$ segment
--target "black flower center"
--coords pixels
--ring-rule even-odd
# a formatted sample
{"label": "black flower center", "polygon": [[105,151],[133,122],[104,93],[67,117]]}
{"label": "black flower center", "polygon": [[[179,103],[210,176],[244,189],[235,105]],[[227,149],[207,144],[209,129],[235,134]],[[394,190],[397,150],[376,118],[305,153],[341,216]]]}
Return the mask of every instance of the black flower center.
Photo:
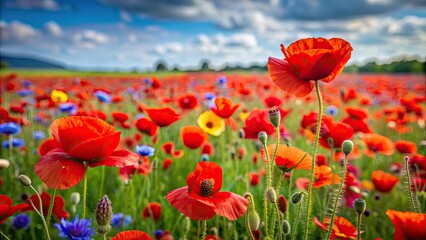
{"label": "black flower center", "polygon": [[206,123],[206,127],[208,128],[212,128],[213,127],[213,123],[209,121],[209,122]]}
{"label": "black flower center", "polygon": [[209,196],[213,188],[213,184],[211,180],[209,179],[206,179],[202,180],[200,187],[200,195],[205,196]]}

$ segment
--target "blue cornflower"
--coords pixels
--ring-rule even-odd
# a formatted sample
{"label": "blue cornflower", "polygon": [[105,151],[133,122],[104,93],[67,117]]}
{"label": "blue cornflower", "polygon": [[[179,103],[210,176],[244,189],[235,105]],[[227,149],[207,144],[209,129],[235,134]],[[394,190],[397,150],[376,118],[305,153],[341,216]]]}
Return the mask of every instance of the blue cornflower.
{"label": "blue cornflower", "polygon": [[31,221],[28,215],[27,215],[23,213],[15,216],[12,221],[12,228],[15,229],[19,230],[20,229],[25,229],[29,227]]}
{"label": "blue cornflower", "polygon": [[42,131],[36,130],[38,131],[34,131],[33,134],[33,138],[36,140],[42,140],[46,138],[46,134]]}
{"label": "blue cornflower", "polygon": [[59,106],[60,111],[64,113],[75,114],[77,111],[77,107],[74,103],[70,103],[69,102],[65,103],[61,103]]}
{"label": "blue cornflower", "polygon": [[29,80],[25,80],[21,83],[23,87],[27,88],[31,86],[31,82]]}
{"label": "blue cornflower", "polygon": [[19,96],[24,97],[30,96],[34,94],[33,93],[30,89],[20,89],[22,90],[18,90],[17,92]]}
{"label": "blue cornflower", "polygon": [[110,224],[115,228],[128,227],[132,222],[132,217],[129,215],[125,215],[122,213],[116,213],[118,214],[113,214],[111,220]]}
{"label": "blue cornflower", "polygon": [[[22,139],[17,138],[13,138],[12,141],[12,147],[15,148],[15,147],[19,148],[24,146],[25,144],[24,140]],[[8,149],[9,149],[9,140],[6,140],[2,142],[2,147]]]}
{"label": "blue cornflower", "polygon": [[109,103],[113,100],[112,99],[111,95],[103,91],[99,90],[94,93],[97,98],[100,102],[107,103]]}
{"label": "blue cornflower", "polygon": [[21,126],[19,124],[12,122],[8,122],[0,124],[0,133],[3,134],[10,135],[19,134],[21,131]]}
{"label": "blue cornflower", "polygon": [[220,76],[217,78],[217,82],[221,85],[226,84],[227,83],[227,79],[226,76]]}
{"label": "blue cornflower", "polygon": [[210,100],[212,100],[217,96],[213,93],[208,92],[204,94],[205,99],[209,101]]}
{"label": "blue cornflower", "polygon": [[159,229],[155,231],[155,236],[157,237],[161,237],[163,234],[163,230]]}
{"label": "blue cornflower", "polygon": [[153,156],[155,151],[155,148],[152,147],[148,145],[145,145],[139,146],[137,144],[136,148],[136,152],[140,155],[144,157],[145,156]]}
{"label": "blue cornflower", "polygon": [[209,155],[207,154],[202,154],[201,157],[201,161],[205,162],[208,161],[209,161]]}
{"label": "blue cornflower", "polygon": [[70,222],[67,220],[63,219],[59,222],[61,223],[54,224],[54,227],[58,229],[59,231],[59,236],[62,238],[66,238],[70,240],[90,240],[95,233],[93,228],[90,228],[91,224],[91,220],[89,219],[78,219],[78,215],[76,215],[74,219]]}
{"label": "blue cornflower", "polygon": [[144,80],[143,78],[143,83],[149,85],[151,85],[152,81],[150,78],[145,78]]}
{"label": "blue cornflower", "polygon": [[332,105],[330,105],[327,109],[327,111],[326,111],[328,115],[332,116],[336,116],[338,112],[338,108],[336,106]]}

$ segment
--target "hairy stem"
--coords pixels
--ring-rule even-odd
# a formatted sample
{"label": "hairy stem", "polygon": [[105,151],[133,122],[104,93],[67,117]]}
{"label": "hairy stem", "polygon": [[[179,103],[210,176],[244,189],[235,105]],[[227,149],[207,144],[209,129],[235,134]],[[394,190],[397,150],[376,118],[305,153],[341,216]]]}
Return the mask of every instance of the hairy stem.
{"label": "hairy stem", "polygon": [[85,219],[86,215],[86,210],[87,194],[87,181],[88,169],[88,165],[86,161],[85,164],[85,169],[86,167],[85,171],[83,187],[83,211],[82,218]]}
{"label": "hairy stem", "polygon": [[409,164],[408,159],[409,161],[408,157],[405,157],[405,169],[407,180],[407,184],[409,199],[410,204],[413,212],[419,213],[419,210],[417,206],[417,202],[411,187],[411,176]]}

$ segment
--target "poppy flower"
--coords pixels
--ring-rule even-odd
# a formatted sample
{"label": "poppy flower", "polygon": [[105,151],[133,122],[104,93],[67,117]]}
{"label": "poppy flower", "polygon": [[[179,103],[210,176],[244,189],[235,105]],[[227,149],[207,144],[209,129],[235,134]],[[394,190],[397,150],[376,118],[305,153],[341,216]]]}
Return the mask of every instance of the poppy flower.
{"label": "poppy flower", "polygon": [[162,169],[164,170],[167,170],[173,162],[172,160],[173,159],[167,158],[165,159],[164,160],[162,165]]}
{"label": "poppy flower", "polygon": [[274,96],[270,96],[264,99],[264,104],[265,104],[267,108],[277,107],[281,105],[282,101],[278,98]]}
{"label": "poppy flower", "polygon": [[308,95],[312,90],[314,86],[313,81],[320,80],[327,83],[333,81],[343,69],[346,62],[350,59],[352,48],[350,44],[344,40],[339,38],[323,39],[325,38],[309,38],[299,40],[291,44],[286,48],[281,43],[281,49],[285,57],[285,60],[269,57],[267,65],[269,73],[274,83],[286,92],[296,95],[298,97],[302,97]]}
{"label": "poppy flower", "polygon": [[137,173],[138,174],[147,175],[152,172],[152,167],[151,167],[149,158],[147,157],[143,157],[142,159],[138,161],[139,162],[133,165],[127,166],[120,168],[119,173],[119,174],[123,181],[127,181],[131,178]]}
{"label": "poppy flower", "polygon": [[386,192],[390,192],[399,181],[399,178],[390,174],[383,172],[385,171],[378,170],[372,172],[372,181],[374,185],[376,190],[386,193]]}
{"label": "poppy flower", "polygon": [[150,120],[146,118],[142,117],[143,118],[138,119],[135,125],[136,127],[140,132],[152,137],[153,136],[157,134],[158,130],[158,126]]}
{"label": "poppy flower", "polygon": [[[331,168],[325,165],[321,165],[323,166],[316,167],[314,170],[314,180],[313,187],[315,188],[319,188],[333,184],[337,184],[340,182],[340,178],[338,175],[334,174],[333,173]],[[296,186],[300,189],[308,189],[309,183],[309,179],[307,178],[298,178],[296,181]]]}
{"label": "poppy flower", "polygon": [[129,119],[129,115],[127,113],[121,112],[112,112],[112,116],[115,121],[122,123]]}
{"label": "poppy flower", "polygon": [[156,202],[151,202],[153,203],[148,203],[145,207],[142,213],[142,217],[144,218],[148,218],[151,217],[156,221],[160,219],[161,217],[161,207],[160,203]]}
{"label": "poppy flower", "polygon": [[257,173],[253,172],[249,173],[249,175],[250,185],[255,186],[259,183],[259,175]]}
{"label": "poppy flower", "polygon": [[38,152],[40,156],[44,156],[45,155],[50,151],[57,148],[60,148],[60,146],[56,141],[54,138],[49,138],[45,140],[41,143],[41,144],[38,149]]}
{"label": "poppy flower", "polygon": [[366,144],[368,148],[365,150],[365,154],[370,157],[372,158],[374,157],[376,153],[382,153],[380,154],[391,156],[394,152],[394,145],[392,141],[388,138],[384,136],[374,133],[366,133],[362,135],[361,140]]}
{"label": "poppy flower", "polygon": [[419,154],[415,154],[415,155],[409,157],[409,164],[413,166],[419,167],[421,169],[426,170],[426,157],[423,155]]}
{"label": "poppy flower", "polygon": [[200,147],[207,141],[208,137],[208,136],[201,128],[194,126],[186,126],[182,128],[181,129],[180,133],[181,139],[182,141],[185,146],[191,149],[196,149]]}
{"label": "poppy flower", "polygon": [[20,211],[28,206],[27,204],[18,204],[14,206],[12,206],[13,202],[12,203],[12,199],[5,195],[1,194],[0,195],[0,224],[4,224],[8,218],[17,212]]}
{"label": "poppy flower", "polygon": [[[352,239],[357,239],[357,230],[356,228],[350,221],[343,217],[337,216],[335,216],[330,239],[339,239],[343,240]],[[323,223],[320,222],[317,217],[314,217],[314,223],[321,228],[326,231],[328,231],[328,229],[331,219],[328,217],[325,218]]]}
{"label": "poppy flower", "polygon": [[258,137],[258,133],[262,131],[264,131],[269,135],[273,134],[275,132],[275,128],[270,122],[268,112],[269,111],[263,110],[253,109],[245,120],[243,129],[244,133],[244,138],[249,139],[257,139]]}
{"label": "poppy flower", "polygon": [[196,108],[198,106],[198,102],[197,98],[194,95],[188,94],[180,97],[179,96],[178,103],[180,108],[184,110],[188,110]]}
{"label": "poppy flower", "polygon": [[216,115],[224,119],[226,119],[232,116],[235,112],[239,106],[239,104],[236,104],[234,105],[231,99],[223,97],[218,97],[214,99],[214,101],[215,107],[210,108]]}
{"label": "poppy flower", "polygon": [[213,136],[220,136],[225,130],[225,121],[221,118],[219,117],[211,111],[205,111],[198,117],[197,122],[199,127],[205,132]]}
{"label": "poppy flower", "polygon": [[175,147],[173,142],[166,142],[161,146],[161,150],[165,152],[165,153],[174,157],[175,158],[181,158],[183,155],[183,151],[181,150],[175,150],[174,147]]}
{"label": "poppy flower", "polygon": [[114,127],[99,119],[90,117],[73,116],[57,119],[51,124],[50,129],[54,138],[59,146],[42,156],[34,168],[36,173],[39,177],[48,187],[58,189],[66,189],[77,185],[83,177],[85,173],[85,162],[89,167],[106,166],[124,167],[136,163],[139,159],[138,155],[126,149],[116,149],[120,141],[120,133]]}
{"label": "poppy flower", "polygon": [[235,220],[242,216],[247,210],[248,200],[243,197],[231,192],[219,192],[222,186],[222,169],[217,163],[211,162],[198,162],[194,171],[189,174],[187,178],[187,186],[176,189],[168,193],[165,198],[169,201],[169,203],[186,216],[194,220],[205,220],[213,218],[217,214],[225,217],[230,220]]}
{"label": "poppy flower", "polygon": [[111,240],[151,240],[151,238],[147,233],[137,230],[127,230],[129,231],[124,231],[119,233],[112,238]]}
{"label": "poppy flower", "polygon": [[360,181],[356,176],[356,175],[351,172],[347,172],[346,177],[345,175],[344,190],[344,194],[346,202],[346,206],[350,208],[352,208],[355,200],[356,199],[361,197],[361,190],[360,192],[361,186],[362,186]]}
{"label": "poppy flower", "polygon": [[64,91],[60,90],[53,90],[50,94],[50,98],[56,103],[63,103],[68,101],[68,96]]}
{"label": "poppy flower", "polygon": [[214,155],[214,146],[209,142],[205,142],[202,148],[201,153],[202,154],[206,154],[210,156]]}
{"label": "poppy flower", "polygon": [[[332,120],[328,118],[324,118],[323,120],[323,124],[321,124],[320,137],[319,142],[323,147],[328,148],[340,149],[344,141],[349,139],[353,136],[354,132],[353,128],[349,125],[344,123],[337,122],[333,122]],[[334,145],[330,146],[330,139],[332,140],[333,144]]]}
{"label": "poppy flower", "polygon": [[417,147],[415,143],[410,141],[400,140],[399,140],[395,142],[395,147],[399,153],[404,154],[411,154],[416,153],[417,149]]}
{"label": "poppy flower", "polygon": [[164,108],[146,108],[145,111],[149,116],[153,123],[154,122],[157,126],[161,127],[165,127],[170,125],[175,122],[181,118],[181,116],[172,109],[168,107]]}
{"label": "poppy flower", "polygon": [[[276,154],[275,163],[278,168],[284,172],[290,171],[293,169],[302,169],[311,170],[311,162],[312,160],[311,156],[304,151],[292,146],[288,146],[284,144],[279,144],[277,150]],[[275,144],[270,144],[267,148],[269,156],[272,157],[275,149]],[[266,158],[263,150],[261,150],[262,156],[266,162]]]}
{"label": "poppy flower", "polygon": [[389,209],[386,211],[386,215],[389,217],[393,224],[395,229],[394,235],[394,239],[403,240],[409,240],[426,239],[426,214],[421,213],[407,212],[402,212]]}
{"label": "poppy flower", "polygon": [[[65,201],[63,197],[59,195],[56,195],[54,199],[54,203],[52,211],[52,215],[56,217],[58,221],[64,218],[64,219],[68,218],[69,214],[65,209]],[[43,215],[46,217],[48,213],[48,210],[50,206],[51,197],[48,193],[44,192],[43,191],[40,195],[42,203],[43,211]],[[30,199],[38,211],[39,209],[40,211],[40,202],[37,195],[35,194],[34,194],[26,200],[26,202],[28,206],[26,208],[22,209],[23,212],[28,211],[33,211],[34,209],[30,203]]]}

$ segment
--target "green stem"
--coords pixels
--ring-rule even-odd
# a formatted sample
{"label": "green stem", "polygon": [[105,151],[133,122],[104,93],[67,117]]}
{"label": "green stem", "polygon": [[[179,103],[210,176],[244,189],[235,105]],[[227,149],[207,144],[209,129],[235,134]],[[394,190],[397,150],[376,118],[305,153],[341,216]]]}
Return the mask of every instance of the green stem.
{"label": "green stem", "polygon": [[86,215],[86,211],[87,195],[87,181],[88,169],[88,165],[86,161],[85,164],[85,169],[86,167],[85,171],[83,187],[83,211],[82,218],[85,219]]}
{"label": "green stem", "polygon": [[301,212],[303,204],[303,198],[302,200],[299,204],[299,206],[297,210],[296,218],[292,229],[292,235],[291,239],[293,240],[296,239],[297,233],[297,229],[298,223],[300,219]]}
{"label": "green stem", "polygon": [[[280,136],[279,127],[275,128],[276,132],[275,133],[276,137],[275,141],[275,145],[272,159],[271,160],[269,163],[270,165],[271,170],[272,168],[272,167],[275,161],[277,151],[280,140]],[[271,176],[271,180],[273,177],[274,176]]]}
{"label": "green stem", "polygon": [[408,160],[409,160],[407,156],[404,160],[405,160],[405,170],[407,177],[408,193],[409,197],[409,201],[413,212],[418,213],[419,213],[419,209],[417,207],[416,203],[417,203],[411,188],[411,177],[409,165]]}
{"label": "green stem", "polygon": [[53,194],[52,192],[50,203],[47,217],[46,221],[48,225],[49,226],[52,213],[54,204],[54,200],[56,195],[56,189],[53,189]]}
{"label": "green stem", "polygon": [[102,166],[101,169],[101,178],[100,189],[99,187],[100,191],[99,196],[102,197],[104,193],[104,188],[105,174],[105,170],[106,166]]}
{"label": "green stem", "polygon": [[266,158],[267,171],[266,186],[263,197],[264,199],[264,224],[266,239],[269,239],[268,224],[268,203],[266,198],[266,194],[267,190],[271,187],[271,168],[269,155],[267,147],[265,142],[265,144],[263,144],[265,156]]}
{"label": "green stem", "polygon": [[361,232],[360,230],[361,226],[362,214],[361,212],[359,215],[358,213],[357,224],[357,240],[361,240],[361,235],[360,231]]}
{"label": "green stem", "polygon": [[[44,229],[45,229],[45,233],[48,240],[50,240],[50,235],[48,229],[47,224],[43,215],[42,211],[38,211],[36,207],[34,205],[31,199],[29,201],[31,205],[38,215],[41,217]],[[38,196],[38,193],[37,194]]]}
{"label": "green stem", "polygon": [[282,240],[282,227],[280,225],[282,220],[281,218],[281,214],[278,207],[277,202],[275,202],[275,205],[274,203],[278,217],[279,234],[279,239]]}
{"label": "green stem", "polygon": [[5,234],[1,231],[0,230],[0,235],[2,235],[6,240],[10,240],[10,238]]}
{"label": "green stem", "polygon": [[203,240],[205,240],[207,233],[207,220],[203,220],[202,222],[201,220],[202,228],[202,235],[200,239]]}
{"label": "green stem", "polygon": [[344,163],[342,171],[342,174],[336,198],[335,198],[332,212],[328,230],[327,235],[327,240],[330,239],[332,231],[332,228],[334,224],[334,220],[337,208],[337,207],[340,197],[343,187],[345,179],[346,174],[347,162],[348,154],[345,154]]}
{"label": "green stem", "polygon": [[[289,197],[291,196],[291,192],[293,181],[293,170],[290,171],[290,176],[288,190],[287,196]],[[287,209],[285,215],[286,215],[285,219],[288,221],[290,221],[290,213],[289,209]]]}
{"label": "green stem", "polygon": [[319,87],[319,81],[315,81],[316,95],[317,93],[318,103],[318,108],[319,112],[318,116],[317,127],[316,131],[313,151],[312,156],[312,161],[310,174],[310,178],[308,190],[307,203],[307,210],[306,212],[305,223],[304,240],[308,240],[308,235],[310,231],[310,217],[312,205],[312,192],[314,177],[314,172],[316,155],[321,127],[322,113],[323,108],[321,95]]}

